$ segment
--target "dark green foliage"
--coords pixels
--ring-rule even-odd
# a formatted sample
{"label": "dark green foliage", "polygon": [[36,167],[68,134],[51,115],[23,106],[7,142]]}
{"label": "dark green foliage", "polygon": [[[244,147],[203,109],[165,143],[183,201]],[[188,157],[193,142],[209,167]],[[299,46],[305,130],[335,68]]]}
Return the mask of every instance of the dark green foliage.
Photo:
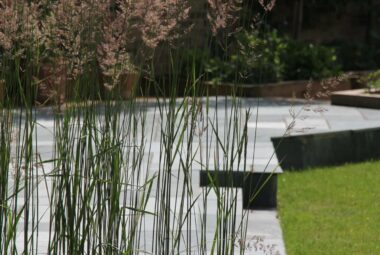
{"label": "dark green foliage", "polygon": [[312,43],[305,43],[297,41],[288,40],[287,48],[282,60],[286,63],[285,66],[285,74],[286,80],[290,80],[307,79],[317,79],[324,78],[335,75],[339,73],[340,69],[339,65],[337,63],[337,57],[335,51],[335,49],[324,46],[311,44]]}
{"label": "dark green foliage", "polygon": [[363,83],[367,85],[368,89],[372,90],[372,89],[376,90],[380,88],[380,69],[376,71],[371,73],[366,76],[362,78]]}
{"label": "dark green foliage", "polygon": [[250,33],[245,31],[236,35],[236,44],[233,53],[229,55],[225,61],[218,57],[211,58],[206,65],[206,71],[214,82],[226,82],[237,81],[245,83],[256,83],[275,82],[285,80],[310,79],[320,79],[339,74],[340,68],[337,62],[337,57],[333,48],[295,41],[286,37],[281,37],[275,30],[264,33]]}
{"label": "dark green foliage", "polygon": [[281,80],[283,79],[284,64],[281,58],[285,51],[286,47],[286,40],[278,35],[276,31],[271,32],[264,36],[259,35],[257,32],[251,33],[244,31],[235,36],[236,40],[233,53],[228,56],[226,61],[218,57],[215,57],[209,60],[206,65],[206,71],[211,77],[213,82],[230,81],[234,81],[247,83],[270,82]]}

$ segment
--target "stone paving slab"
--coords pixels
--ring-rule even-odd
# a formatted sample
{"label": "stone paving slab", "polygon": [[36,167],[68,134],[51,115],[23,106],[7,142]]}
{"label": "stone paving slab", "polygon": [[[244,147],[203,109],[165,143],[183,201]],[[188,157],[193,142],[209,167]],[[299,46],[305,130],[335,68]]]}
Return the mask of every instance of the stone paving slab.
{"label": "stone paving slab", "polygon": [[[299,101],[295,102],[284,100],[260,99],[259,106],[259,116],[254,115],[256,114],[258,100],[253,98],[243,98],[240,112],[244,113],[249,108],[251,116],[248,122],[248,133],[249,139],[247,147],[247,163],[257,171],[267,172],[277,168],[278,160],[273,154],[274,150],[270,138],[274,136],[293,135],[341,130],[346,128],[355,129],[380,126],[380,111],[357,108],[337,106],[332,106],[325,102],[314,102],[310,105],[306,102]],[[236,246],[246,247],[246,254],[266,254],[269,251],[257,250],[263,242],[266,247],[271,247],[276,250],[276,254],[285,254],[285,248],[276,211],[257,211],[245,211],[248,216],[248,232],[245,241],[241,240]],[[159,127],[166,119],[156,118],[158,110],[153,100],[142,106],[149,122],[145,135],[153,137],[150,155],[143,160],[145,169],[151,168],[152,173],[159,161],[158,156],[161,150],[160,139],[162,132]],[[48,160],[53,156],[54,138],[53,133],[54,123],[48,110],[44,109],[38,112],[37,119],[38,150],[43,160]],[[226,104],[222,100],[216,104],[214,98],[209,100],[211,106],[209,110],[211,119],[217,122],[223,133],[225,121],[230,117],[230,112],[224,108]],[[211,156],[212,159],[218,155],[222,158],[215,141],[211,141],[206,145],[205,134],[212,134],[210,130],[200,135],[201,145],[194,143],[193,148],[202,148],[202,153],[194,156],[199,161]],[[216,222],[212,223],[215,218],[217,198],[210,193],[207,197],[208,203],[207,217],[211,225],[210,229],[215,228]],[[192,177],[194,193],[201,194],[206,188],[199,187],[199,171],[203,166],[194,162]],[[39,248],[40,252],[46,245],[47,235],[45,231],[48,212],[42,217]],[[42,194],[46,184],[41,183],[41,191],[40,212],[48,210],[48,198]],[[298,114],[292,132],[286,132],[288,126],[292,124],[291,111]],[[200,199],[197,203],[198,215],[202,215],[203,203]],[[227,98],[227,105],[232,106],[232,98]],[[154,204],[154,196],[149,199],[150,206]],[[46,165],[45,171],[52,169],[53,165]],[[209,155],[205,154],[205,148],[209,148]],[[173,177],[173,186],[178,182]],[[241,191],[237,190],[237,195],[241,197]],[[145,226],[150,227],[148,218]],[[180,165],[177,158],[174,165]],[[241,209],[242,198],[238,202]],[[19,235],[21,243],[23,235]],[[177,178],[184,178],[179,174]],[[215,168],[214,164],[208,167]],[[182,151],[184,156],[187,151]],[[281,168],[275,171],[281,172]],[[210,233],[209,238],[213,238]]]}
{"label": "stone paving slab", "polygon": [[[267,211],[267,215],[262,213],[259,215],[266,215],[267,220],[265,224],[260,224],[263,218],[249,219],[256,216],[255,211],[249,213],[249,218],[247,215],[248,211],[242,210],[242,199],[241,190],[237,188],[236,192],[238,199],[238,209],[242,214],[236,215],[237,222],[241,221],[244,213],[244,219],[249,220],[248,227],[247,244],[239,243],[237,246],[235,254],[239,254],[242,247],[246,250],[245,254],[260,254],[266,250],[260,250],[260,246],[267,247],[277,247],[284,254],[284,248],[281,233],[277,219],[273,215],[273,211]],[[268,139],[264,142],[257,142],[250,139],[247,146],[247,154],[252,156],[247,156],[247,165],[248,171],[262,172],[281,171],[278,167],[278,161],[273,155],[273,149]],[[153,134],[150,149],[146,148],[146,153],[151,155],[144,159],[142,169],[149,169],[151,176],[157,172],[156,168],[159,164],[159,156],[161,149],[160,138],[163,131],[160,128],[162,123],[165,123],[165,118],[157,118],[158,113],[155,105],[152,105],[146,109],[148,123],[147,121],[146,135]],[[37,114],[36,126],[36,133],[38,142],[34,144],[42,160],[50,160],[54,155],[54,121],[46,110]],[[40,214],[39,235],[38,245],[40,254],[47,254],[42,251],[47,249],[50,210],[46,187],[50,188],[51,180],[41,180],[38,188],[39,198],[39,210]],[[205,167],[198,163],[210,155],[205,155],[205,148],[208,148],[208,153],[213,157],[217,156],[222,159],[223,155],[216,145],[215,139],[207,144],[203,139],[201,142],[202,152],[195,155],[191,176],[194,195],[195,197],[210,189],[199,187],[199,178],[200,174],[199,170]],[[206,199],[208,204],[206,216],[208,227],[207,242],[212,243],[215,228],[217,223],[214,221],[217,213],[217,204],[221,203],[212,195],[213,191],[210,192]],[[258,122],[258,126],[254,125],[249,125],[250,133],[253,129],[258,128],[257,133],[264,133],[265,138],[269,134],[282,134],[284,127],[284,123],[280,121],[275,122]],[[228,126],[225,126],[226,122],[230,117],[230,111],[224,109],[225,103],[217,103],[220,109],[210,108],[210,115],[218,124],[219,131],[223,134]],[[204,201],[202,197],[196,204],[197,211],[193,213],[200,219],[203,217],[204,211],[203,205]],[[175,187],[184,178],[183,174],[173,172],[171,186]],[[149,236],[153,226],[148,215],[144,221],[145,228],[144,233]],[[147,209],[154,210],[155,200],[155,185],[153,185],[152,194],[149,199]],[[49,173],[55,166],[51,163],[45,163],[43,170],[39,169],[39,174]],[[180,160],[177,156],[173,163],[173,170],[180,171],[176,167],[180,165]],[[179,199],[175,197],[175,189],[172,189],[171,195],[172,205]],[[18,235],[18,244],[22,247],[23,239],[23,234]],[[224,166],[222,161],[219,167],[212,164],[207,165],[211,169],[215,169]],[[265,232],[265,228],[270,229],[271,224],[278,232]],[[20,209],[24,202],[22,193],[18,202]],[[194,141],[193,148],[200,148],[199,144]],[[193,226],[190,230],[194,232],[200,226]],[[182,150],[179,155],[186,156],[186,150]],[[23,231],[23,223],[18,226],[19,231]],[[178,204],[176,208],[172,208],[173,211],[179,211]],[[244,114],[245,108],[243,108],[239,111]],[[102,121],[102,116],[99,114],[99,121]],[[149,243],[149,237],[146,238],[146,243]],[[208,134],[213,135],[209,128]],[[272,155],[272,162],[268,162]],[[142,130],[139,130],[139,135],[141,135]],[[253,147],[256,147],[254,154]],[[236,164],[232,167],[238,167]]]}

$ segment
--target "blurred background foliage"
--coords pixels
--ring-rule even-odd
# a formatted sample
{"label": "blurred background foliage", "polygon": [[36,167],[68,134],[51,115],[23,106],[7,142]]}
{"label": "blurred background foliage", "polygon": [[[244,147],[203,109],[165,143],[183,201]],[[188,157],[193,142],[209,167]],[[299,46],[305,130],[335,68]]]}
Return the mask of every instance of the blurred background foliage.
{"label": "blurred background foliage", "polygon": [[[375,70],[380,68],[380,17],[376,14],[376,10],[380,10],[380,1],[374,0],[355,1],[351,0],[339,0],[335,1],[321,0],[304,1],[300,0],[277,1],[275,6],[270,12],[260,11],[255,1],[244,1],[244,7],[241,11],[241,30],[229,38],[229,47],[217,46],[203,50],[186,50],[186,55],[193,54],[194,60],[199,62],[199,66],[204,68],[207,79],[216,82],[267,83],[288,80],[320,79],[339,74],[339,72],[365,70]],[[254,28],[244,22],[248,17],[260,20]],[[227,50],[214,50],[219,47]]]}
{"label": "blurred background foliage", "polygon": [[275,82],[285,80],[309,79],[311,78],[316,79],[323,78],[335,75],[339,73],[341,69],[337,59],[336,52],[334,48],[324,46],[311,43],[306,43],[294,40],[286,36],[280,36],[276,30],[272,30],[265,33],[244,31],[236,34],[236,46],[237,50],[226,59],[222,59],[218,57],[211,58],[205,65],[206,72],[214,82],[238,81],[245,83]]}

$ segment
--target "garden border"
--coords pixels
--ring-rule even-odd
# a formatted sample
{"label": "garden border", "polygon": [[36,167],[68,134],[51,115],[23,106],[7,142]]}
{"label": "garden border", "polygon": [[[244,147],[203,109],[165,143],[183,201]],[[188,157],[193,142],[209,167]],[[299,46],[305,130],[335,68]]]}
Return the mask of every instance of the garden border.
{"label": "garden border", "polygon": [[285,170],[300,170],[309,168],[330,166],[348,163],[362,162],[367,160],[380,159],[380,151],[378,147],[378,141],[380,141],[380,127],[371,128],[330,132],[291,136],[283,137],[272,137],[271,139],[281,166]]}
{"label": "garden border", "polygon": [[[302,80],[286,81],[274,83],[258,84],[249,84],[223,83],[217,84],[210,82],[205,82],[205,84],[208,88],[209,95],[230,95],[233,91],[237,89],[238,95],[244,97],[265,97],[298,98],[305,99],[306,92],[316,99],[330,99],[330,92],[341,91],[362,88],[366,86],[359,80],[362,76],[368,73],[367,71],[356,71],[354,72],[349,72],[345,74],[347,79],[340,81],[338,85],[326,88],[327,84],[323,84],[323,80],[316,80],[312,81],[306,80]],[[311,84],[310,90],[306,87]],[[319,93],[324,91],[327,93]]]}
{"label": "garden border", "polygon": [[367,93],[368,89],[359,89],[355,90],[343,91],[332,93],[331,98],[331,104],[336,105],[352,106],[357,107],[363,107],[367,108],[380,109],[380,94],[373,94]]}

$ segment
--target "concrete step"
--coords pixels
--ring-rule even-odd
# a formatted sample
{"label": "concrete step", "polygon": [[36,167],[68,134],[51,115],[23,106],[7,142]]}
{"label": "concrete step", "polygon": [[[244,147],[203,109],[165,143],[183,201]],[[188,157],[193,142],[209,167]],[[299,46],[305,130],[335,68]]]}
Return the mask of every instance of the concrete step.
{"label": "concrete step", "polygon": [[249,210],[254,210],[252,209],[260,210],[275,209],[277,206],[277,176],[282,173],[282,169],[279,167],[273,167],[273,165],[261,165],[255,167],[253,171],[242,171],[238,169],[234,170],[210,170],[200,170],[200,186],[203,187],[234,188],[241,188],[243,196],[243,208]]}

